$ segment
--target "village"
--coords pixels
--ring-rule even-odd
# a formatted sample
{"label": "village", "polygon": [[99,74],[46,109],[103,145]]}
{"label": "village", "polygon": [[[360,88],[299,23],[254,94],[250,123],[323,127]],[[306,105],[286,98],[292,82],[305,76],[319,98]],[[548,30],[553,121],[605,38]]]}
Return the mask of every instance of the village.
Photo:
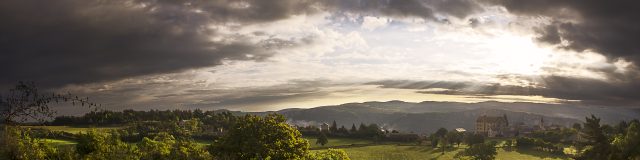
{"label": "village", "polygon": [[[412,142],[427,143],[432,140],[433,135],[440,131],[426,131],[422,133],[407,132],[393,129],[375,124],[360,124],[358,128],[354,123],[349,130],[345,126],[338,127],[335,121],[332,123],[323,122],[318,126],[311,125],[305,126],[295,126],[303,135],[318,136],[322,134],[332,137],[370,138],[373,138],[380,141]],[[471,129],[460,127],[451,128],[451,132],[456,132],[462,135],[476,135],[488,138],[504,138],[527,137],[533,134],[540,134],[546,131],[559,131],[567,127],[556,124],[546,124],[542,115],[537,122],[532,122],[528,124],[523,122],[510,123],[506,114],[501,116],[495,116],[483,115],[476,118],[474,128]],[[580,135],[576,134],[566,138],[566,141],[583,141]],[[451,127],[442,126],[441,130]]]}

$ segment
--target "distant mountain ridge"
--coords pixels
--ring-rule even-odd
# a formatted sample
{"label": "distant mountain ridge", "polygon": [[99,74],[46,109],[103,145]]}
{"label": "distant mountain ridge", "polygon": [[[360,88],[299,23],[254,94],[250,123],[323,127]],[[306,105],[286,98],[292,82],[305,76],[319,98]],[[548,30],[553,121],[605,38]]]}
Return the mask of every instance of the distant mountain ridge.
{"label": "distant mountain ridge", "polygon": [[[640,114],[636,110],[628,109],[585,106],[579,106],[564,104],[512,103],[489,101],[491,102],[469,103],[447,102],[436,102],[428,101],[417,103],[398,101],[389,101],[387,102],[377,102],[349,103],[332,106],[324,106],[306,109],[291,108],[274,112],[282,114],[289,119],[291,123],[302,125],[317,124],[325,122],[329,123],[335,120],[338,124],[349,128],[353,124],[358,125],[362,123],[376,123],[391,129],[421,133],[428,133],[443,127],[450,129],[460,127],[473,130],[476,118],[482,115],[489,115],[498,116],[507,115],[510,123],[522,122],[531,125],[537,125],[542,117],[546,125],[555,124],[568,126],[574,123],[581,123],[585,117],[593,114],[602,118],[603,123],[613,124],[623,120],[629,120],[635,118],[640,118]],[[273,112],[256,112],[255,114],[264,114]]]}

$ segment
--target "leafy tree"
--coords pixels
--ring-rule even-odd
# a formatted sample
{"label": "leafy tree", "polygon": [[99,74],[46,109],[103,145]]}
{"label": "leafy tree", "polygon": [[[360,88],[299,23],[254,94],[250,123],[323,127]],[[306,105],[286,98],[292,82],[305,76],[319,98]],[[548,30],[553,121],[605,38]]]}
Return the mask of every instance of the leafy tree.
{"label": "leafy tree", "polygon": [[170,135],[165,132],[158,134],[155,138],[151,139],[144,137],[143,139],[138,145],[141,155],[141,159],[155,159],[159,160],[164,159],[168,159],[168,156],[171,154],[173,145],[175,145],[176,142],[174,137]]}
{"label": "leafy tree", "polygon": [[566,140],[571,136],[575,134],[575,132],[571,130],[561,129],[557,130],[537,131],[536,131],[531,134],[530,137],[535,138],[537,138],[547,142],[556,143],[560,143],[564,140]]}
{"label": "leafy tree", "polygon": [[471,159],[480,160],[490,160],[495,159],[495,155],[497,155],[497,152],[495,147],[495,143],[482,143],[478,144],[474,144],[470,147],[458,153],[455,157],[458,158],[465,156],[468,156],[473,158]]}
{"label": "leafy tree", "polygon": [[101,160],[116,159],[129,160],[140,159],[140,154],[139,150],[135,147],[121,141],[117,135],[113,134],[105,134],[97,133],[94,129],[84,134],[80,134],[78,139],[78,143],[76,146],[76,150],[80,155],[84,159],[92,159]]}
{"label": "leafy tree", "polygon": [[352,124],[352,126],[350,130],[351,133],[356,133],[357,132],[357,128],[356,128],[355,124]]}
{"label": "leafy tree", "polygon": [[527,137],[518,137],[516,140],[516,147],[519,149],[524,149],[529,148],[535,146],[535,139]]}
{"label": "leafy tree", "polygon": [[368,128],[367,127],[364,123],[361,123],[359,126],[358,130],[357,130],[359,135],[360,133],[361,135],[365,133],[366,132]]}
{"label": "leafy tree", "polygon": [[614,134],[624,134],[629,125],[630,124],[624,121],[620,121],[617,125],[613,127]]}
{"label": "leafy tree", "polygon": [[572,126],[572,128],[578,131],[580,131],[582,129],[582,125],[579,123],[574,123]]}
{"label": "leafy tree", "polygon": [[464,142],[469,145],[484,143],[484,136],[479,134],[470,133],[465,135]]}
{"label": "leafy tree", "polygon": [[620,134],[614,137],[614,139],[612,143],[614,147],[614,154],[612,159],[640,159],[640,124],[632,122],[626,129],[624,134]]}
{"label": "leafy tree", "polygon": [[340,149],[330,149],[326,150],[317,152],[313,152],[309,154],[304,158],[307,160],[350,160],[350,159],[345,151]]}
{"label": "leafy tree", "polygon": [[189,137],[195,133],[201,132],[203,123],[197,118],[192,118],[188,120],[183,120],[179,122],[177,126],[174,130],[175,130],[174,135],[179,135],[182,137]]}
{"label": "leafy tree", "polygon": [[587,139],[587,143],[590,147],[585,150],[582,157],[590,159],[606,159],[610,154],[610,145],[608,139],[604,133],[603,127],[600,124],[600,119],[591,114],[591,118],[587,117],[582,130],[584,139]]}
{"label": "leafy tree", "polygon": [[338,129],[336,121],[334,120],[329,129],[331,133],[337,133]]}
{"label": "leafy tree", "polygon": [[462,141],[462,134],[460,132],[454,131],[450,131],[452,132],[448,132],[445,136],[446,140],[447,139],[449,144],[455,144],[459,146],[459,145]]}
{"label": "leafy tree", "polygon": [[0,143],[0,152],[3,155],[0,155],[0,159],[30,160],[35,159],[48,159],[55,158],[58,152],[58,150],[45,141],[36,138],[32,138],[29,134],[29,130],[11,126],[5,126],[2,135]]}
{"label": "leafy tree", "polygon": [[440,154],[444,154],[445,153],[445,149],[449,146],[449,139],[448,141],[447,137],[441,137],[440,139],[439,137],[439,142],[442,153]]}
{"label": "leafy tree", "polygon": [[345,127],[344,125],[342,126],[338,129],[338,133],[344,134],[345,135],[349,134],[349,132]]}
{"label": "leafy tree", "polygon": [[436,136],[440,138],[443,137],[448,133],[447,129],[443,128],[438,129],[435,133],[435,137]]}
{"label": "leafy tree", "polygon": [[169,159],[175,159],[196,160],[205,160],[212,159],[212,157],[209,152],[204,149],[198,145],[195,141],[191,140],[178,140],[176,144],[173,146],[172,151],[169,157]]}
{"label": "leafy tree", "polygon": [[274,114],[270,114],[264,117],[252,115],[246,115],[238,119],[234,126],[229,129],[228,133],[212,144],[209,148],[210,153],[219,158],[224,159],[265,159],[269,158],[274,159],[302,159],[308,152],[309,145],[306,139],[302,139],[300,132],[293,127],[285,123],[286,119],[281,115]]}
{"label": "leafy tree", "polygon": [[429,137],[431,143],[431,147],[434,148],[436,148],[438,146],[440,139],[436,136],[434,135],[436,134],[431,134]]}
{"label": "leafy tree", "polygon": [[73,96],[70,94],[42,93],[38,90],[34,83],[19,82],[14,88],[9,90],[8,94],[4,96],[0,95],[0,119],[2,120],[0,123],[12,125],[29,120],[36,120],[43,122],[48,118],[53,116],[56,112],[50,109],[49,104],[53,102],[60,103],[65,102],[69,102],[74,105],[78,104],[84,106],[96,106],[96,104],[88,102],[88,98],[80,98],[77,96]]}
{"label": "leafy tree", "polygon": [[316,144],[319,144],[323,146],[328,143],[328,139],[326,135],[325,134],[321,132],[321,133],[316,142]]}

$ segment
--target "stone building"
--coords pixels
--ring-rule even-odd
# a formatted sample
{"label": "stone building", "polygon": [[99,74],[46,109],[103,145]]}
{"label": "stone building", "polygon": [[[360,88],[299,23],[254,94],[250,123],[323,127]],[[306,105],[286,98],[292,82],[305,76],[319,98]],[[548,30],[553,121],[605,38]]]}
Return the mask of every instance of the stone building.
{"label": "stone building", "polygon": [[482,134],[489,137],[504,136],[509,130],[509,125],[508,120],[506,114],[502,116],[495,116],[497,117],[483,115],[483,116],[478,117],[476,121],[476,133],[481,134]]}
{"label": "stone building", "polygon": [[324,123],[320,125],[320,131],[327,132],[329,131],[329,125],[330,124]]}

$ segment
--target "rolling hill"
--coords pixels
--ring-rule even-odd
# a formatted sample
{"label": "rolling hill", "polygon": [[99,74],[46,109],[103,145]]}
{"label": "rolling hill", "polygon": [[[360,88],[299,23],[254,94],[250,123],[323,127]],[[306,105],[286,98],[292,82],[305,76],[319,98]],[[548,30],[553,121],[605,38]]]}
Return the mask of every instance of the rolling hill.
{"label": "rolling hill", "polygon": [[[613,124],[623,120],[627,120],[640,117],[640,113],[629,109],[570,105],[566,104],[511,103],[499,102],[462,103],[452,102],[434,102],[428,101],[417,103],[398,101],[390,101],[386,102],[375,102],[353,103],[331,106],[324,106],[306,109],[295,108],[282,110],[274,112],[285,115],[289,119],[291,123],[299,125],[317,125],[324,122],[329,123],[335,120],[339,124],[349,128],[353,124],[359,125],[361,123],[376,123],[390,129],[394,129],[419,133],[428,133],[443,127],[450,129],[460,127],[472,129],[478,116],[484,115],[501,116],[506,113],[511,124],[521,122],[531,125],[535,125],[539,123],[540,118],[544,118],[545,125],[555,124],[568,126],[574,123],[579,123],[583,121],[585,116],[593,114],[602,118],[603,123]],[[274,113],[272,112],[261,112],[256,114]]]}

